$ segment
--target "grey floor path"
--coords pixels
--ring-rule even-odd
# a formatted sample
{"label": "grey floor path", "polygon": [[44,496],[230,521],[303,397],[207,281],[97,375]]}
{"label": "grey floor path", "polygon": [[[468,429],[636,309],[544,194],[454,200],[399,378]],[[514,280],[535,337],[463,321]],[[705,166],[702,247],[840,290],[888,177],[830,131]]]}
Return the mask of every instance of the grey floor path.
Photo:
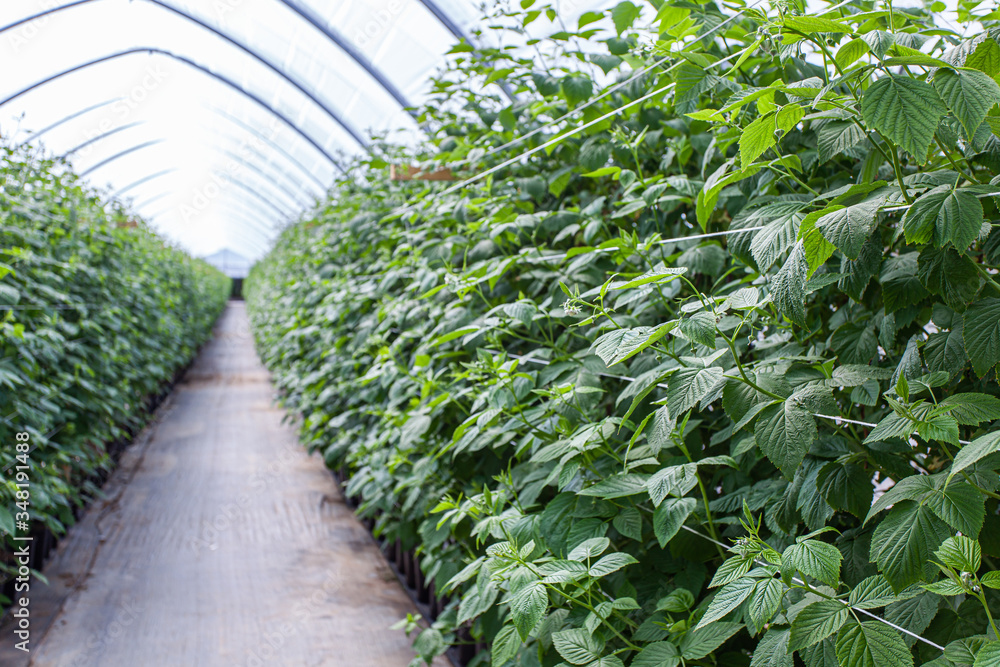
{"label": "grey floor path", "polygon": [[308,456],[273,401],[273,387],[253,348],[243,304],[230,303],[212,340],[160,411],[157,420],[126,453],[106,488],[107,498],[94,504],[44,569],[51,585],[34,584],[31,597],[32,635],[30,655],[14,650],[9,617],[0,630],[0,665],[133,667],[162,666],[406,666],[412,656],[406,636],[388,627],[414,609],[371,539],[343,502],[320,458]]}

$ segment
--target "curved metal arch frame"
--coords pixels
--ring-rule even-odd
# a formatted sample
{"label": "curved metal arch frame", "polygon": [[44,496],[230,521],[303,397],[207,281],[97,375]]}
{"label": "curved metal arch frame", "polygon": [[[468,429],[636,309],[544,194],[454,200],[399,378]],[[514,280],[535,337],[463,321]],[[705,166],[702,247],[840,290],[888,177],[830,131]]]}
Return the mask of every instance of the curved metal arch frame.
{"label": "curved metal arch frame", "polygon": [[125,193],[137,187],[166,175],[177,172],[180,169],[173,167],[143,177],[111,193],[110,198],[119,199]]}
{"label": "curved metal arch frame", "polygon": [[82,172],[78,175],[82,178],[87,176],[93,172],[119,159],[137,151],[159,144],[164,143],[166,139],[156,139],[133,146],[111,156],[93,165]]}
{"label": "curved metal arch frame", "polygon": [[[302,179],[297,179],[279,164],[272,161],[269,156],[264,154],[256,146],[247,146],[248,149],[261,165],[260,169],[267,167],[268,174],[281,176],[283,185],[287,183],[288,187],[286,188],[289,192],[293,191],[305,198],[304,200],[310,202],[317,200],[321,195],[314,194],[311,189],[304,187]],[[252,164],[249,158],[245,158],[248,164]]]}
{"label": "curved metal arch frame", "polygon": [[[220,200],[214,204],[224,207],[228,207],[236,205],[243,209],[246,214],[251,214],[253,219],[260,224],[261,228],[266,228],[266,222],[270,222],[274,220],[267,216],[258,208],[253,208],[245,201],[241,199],[230,198]],[[171,190],[167,189],[149,199],[143,201],[132,208],[138,212],[142,208],[170,194]],[[156,213],[143,216],[152,220],[174,207],[168,207],[157,211]]]}
{"label": "curved metal arch frame", "polygon": [[64,160],[87,146],[98,142],[106,138],[118,133],[145,123],[146,122],[140,120],[117,127],[98,135],[94,136],[59,156],[59,159]]}
{"label": "curved metal arch frame", "polygon": [[[286,211],[256,190],[240,180],[234,179],[229,179],[227,184],[234,185],[243,190],[275,211],[279,216],[291,218],[295,215],[294,209],[290,212]],[[215,174],[221,178],[225,178],[225,174]]]}
{"label": "curved metal arch frame", "polygon": [[[465,41],[471,45],[472,41],[470,36],[433,0],[417,0],[422,5],[456,38]],[[512,102],[516,100],[516,96],[505,81],[501,80],[497,82],[505,96]]]}
{"label": "curved metal arch frame", "polygon": [[294,205],[304,207],[308,206],[309,204],[300,200],[296,194],[285,187],[285,185],[274,180],[272,176],[266,173],[251,162],[240,156],[236,153],[227,149],[213,146],[212,148],[232,159],[238,162],[240,166],[245,167],[259,175],[267,183],[283,193]]}
{"label": "curved metal arch frame", "polygon": [[346,40],[342,34],[325,24],[322,19],[309,8],[302,5],[296,0],[275,0],[299,16],[323,34],[343,52],[353,60],[373,78],[411,117],[415,118],[417,114],[412,108],[413,104],[388,78],[381,69],[376,66]]}
{"label": "curved metal arch frame", "polygon": [[[309,199],[314,200],[322,196],[326,190],[318,179],[313,176],[311,172],[289,154],[279,145],[254,128],[225,112],[211,107],[206,107],[221,117],[242,127],[269,144],[269,147],[282,154],[316,183],[320,192],[317,194],[303,186],[304,180],[295,178],[291,173],[281,168],[280,164],[273,161],[256,146],[248,147],[277,173],[300,188],[302,195]],[[44,129],[35,133],[18,146],[24,146],[36,137],[51,129],[82,115],[90,111],[123,99],[118,97],[67,115]],[[115,129],[93,138],[62,155],[63,159],[89,144],[103,139],[108,136],[139,124],[143,121],[138,121]],[[145,179],[142,179],[111,195],[115,197],[131,188],[142,184]],[[160,173],[176,171],[176,167]],[[285,189],[286,195],[291,193]]]}
{"label": "curved metal arch frame", "polygon": [[36,82],[0,101],[0,107],[37,88],[60,78],[92,66],[130,55],[141,53],[158,54],[174,59],[202,72],[223,83],[252,100],[288,125],[290,127],[325,157],[338,169],[343,172],[345,168],[327,150],[288,117],[255,94],[250,92],[234,81],[190,59],[167,50],[154,47],[135,47],[90,60]]}
{"label": "curved metal arch frame", "polygon": [[[248,206],[242,207],[233,207],[227,206],[227,210],[223,211],[228,215],[235,215],[239,217],[242,224],[247,224],[250,229],[263,236],[267,237],[267,230],[262,218],[256,217],[255,211]],[[163,208],[149,214],[144,214],[137,210],[141,207],[136,207],[134,210],[143,218],[147,220],[152,221],[169,211],[171,207]],[[168,192],[164,192],[155,196],[142,205],[146,206],[160,199],[170,193]],[[266,249],[266,244],[257,244],[262,248]]]}
{"label": "curved metal arch frame", "polygon": [[124,97],[119,96],[91,106],[65,116],[42,129],[31,134],[17,146],[22,147],[36,140],[51,130],[64,124],[89,112],[115,103],[124,99]]}
{"label": "curved metal arch frame", "polygon": [[240,127],[241,127],[266,143],[277,152],[284,156],[287,160],[298,168],[310,179],[314,182],[324,195],[328,189],[328,186],[324,186],[320,180],[306,167],[297,159],[285,150],[282,146],[266,135],[263,132],[226,111],[220,108],[207,105],[207,109],[224,119]]}
{"label": "curved metal arch frame", "polygon": [[[406,97],[386,76],[383,72],[356,49],[337,31],[325,25],[321,19],[308,8],[300,4],[295,0],[277,0],[322,33],[370,76],[412,116],[416,113],[408,108],[414,106]],[[0,33],[53,13],[92,2],[98,0],[76,0],[67,4],[45,10],[11,23],[0,28]]]}
{"label": "curved metal arch frame", "polygon": [[190,14],[161,0],[144,0],[152,4],[163,8],[209,31],[250,56],[282,78],[298,90],[318,106],[360,146],[366,150],[370,148],[369,142],[363,138],[359,132],[342,117],[281,67],[258,53],[253,49],[232,37],[224,31],[212,26]]}

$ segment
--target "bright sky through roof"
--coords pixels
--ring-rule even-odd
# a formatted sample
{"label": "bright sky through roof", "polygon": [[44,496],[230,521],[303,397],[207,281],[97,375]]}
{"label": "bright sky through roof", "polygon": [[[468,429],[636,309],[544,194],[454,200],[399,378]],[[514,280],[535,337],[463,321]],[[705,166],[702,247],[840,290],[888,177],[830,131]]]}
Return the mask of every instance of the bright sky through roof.
{"label": "bright sky through roof", "polygon": [[[67,3],[78,5],[22,24],[0,35],[0,62],[4,63],[0,100],[43,80],[94,60],[108,58],[49,82],[0,107],[0,130],[5,140],[19,142],[73,114],[79,115],[47,131],[35,141],[52,155],[63,155],[96,186],[127,200],[164,234],[200,256],[226,247],[252,258],[265,252],[278,227],[296,218],[322,196],[337,172],[335,161],[364,150],[362,143],[373,131],[411,142],[419,132],[401,102],[420,103],[429,78],[442,63],[444,54],[482,15],[476,3],[465,0],[374,0],[333,2],[314,0],[165,0],[5,0],[0,6],[0,27]],[[580,0],[562,3],[569,17],[606,2]]]}

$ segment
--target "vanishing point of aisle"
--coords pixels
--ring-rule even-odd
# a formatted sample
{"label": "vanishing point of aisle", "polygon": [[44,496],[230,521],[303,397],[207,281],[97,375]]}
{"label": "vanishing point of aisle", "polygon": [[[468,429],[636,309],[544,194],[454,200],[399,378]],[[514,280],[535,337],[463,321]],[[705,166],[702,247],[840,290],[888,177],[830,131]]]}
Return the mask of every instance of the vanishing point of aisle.
{"label": "vanishing point of aisle", "polygon": [[[273,404],[274,389],[254,350],[243,303],[231,302],[217,326],[216,334],[158,412],[158,420],[137,439],[104,489],[108,498],[97,501],[63,541],[44,571],[51,585],[32,585],[32,644],[28,655],[3,642],[0,665],[43,667],[354,666],[405,667],[413,656],[405,635],[388,627],[414,609],[371,538],[347,508],[319,456],[309,456],[297,441],[294,426],[282,423],[283,412]],[[2,635],[10,636],[9,618]]]}

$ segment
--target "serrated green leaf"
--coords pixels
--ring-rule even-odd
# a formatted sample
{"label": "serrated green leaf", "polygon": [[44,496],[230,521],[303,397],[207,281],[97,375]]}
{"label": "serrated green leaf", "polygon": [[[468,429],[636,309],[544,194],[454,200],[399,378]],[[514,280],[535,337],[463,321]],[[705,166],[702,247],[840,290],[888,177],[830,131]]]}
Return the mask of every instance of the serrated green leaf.
{"label": "serrated green leaf", "polygon": [[942,247],[950,243],[959,251],[964,251],[979,235],[983,217],[983,208],[978,198],[968,191],[956,190],[948,185],[941,185],[927,192],[915,201],[905,215],[903,221],[905,235],[908,242],[920,244],[933,242],[936,247]]}
{"label": "serrated green leaf", "polygon": [[897,593],[912,584],[928,580],[934,571],[930,561],[932,554],[949,535],[951,531],[944,522],[935,515],[929,507],[910,501],[905,501],[897,504],[876,528],[871,542],[871,557]]}
{"label": "serrated green leaf", "polygon": [[980,71],[960,70],[941,68],[934,74],[933,85],[944,102],[961,123],[968,137],[972,137],[985,118],[989,109],[1000,101],[1000,86],[988,75]]}
{"label": "serrated green leaf", "polygon": [[687,518],[694,510],[697,503],[693,498],[668,498],[659,505],[654,512],[653,521],[654,533],[660,546],[664,547],[677,533]]}
{"label": "serrated green leaf", "polygon": [[973,303],[967,310],[963,319],[963,336],[967,354],[977,375],[983,378],[1000,360],[1000,298],[986,298]]}
{"label": "serrated green leaf", "polygon": [[800,543],[789,545],[782,554],[782,571],[795,570],[829,585],[836,588],[839,581],[840,566],[843,556],[835,546],[816,540],[806,540]]}
{"label": "serrated green leaf", "polygon": [[865,123],[879,131],[916,158],[921,165],[926,161],[928,149],[933,140],[938,123],[947,111],[937,92],[930,84],[902,75],[890,74],[875,81],[865,93],[862,99],[861,110]]}
{"label": "serrated green leaf", "polygon": [[757,444],[770,461],[789,478],[794,477],[794,471],[802,461],[816,437],[818,432],[815,420],[811,413],[794,399],[786,399],[785,401],[769,406],[759,413],[754,434]]}
{"label": "serrated green leaf", "polygon": [[888,665],[913,667],[912,655],[898,632],[878,621],[866,621],[862,623],[853,623],[842,628],[838,634],[836,642],[836,652],[841,665],[853,667],[883,667]]}
{"label": "serrated green leaf", "polygon": [[510,606],[511,617],[522,641],[526,641],[545,613],[548,605],[548,597],[544,586],[539,580],[526,585],[511,597]]}
{"label": "serrated green leaf", "polygon": [[823,640],[840,629],[847,621],[849,617],[848,607],[840,601],[834,600],[821,600],[806,607],[796,616],[791,628],[791,634],[789,644],[789,649],[795,651],[805,648]]}

